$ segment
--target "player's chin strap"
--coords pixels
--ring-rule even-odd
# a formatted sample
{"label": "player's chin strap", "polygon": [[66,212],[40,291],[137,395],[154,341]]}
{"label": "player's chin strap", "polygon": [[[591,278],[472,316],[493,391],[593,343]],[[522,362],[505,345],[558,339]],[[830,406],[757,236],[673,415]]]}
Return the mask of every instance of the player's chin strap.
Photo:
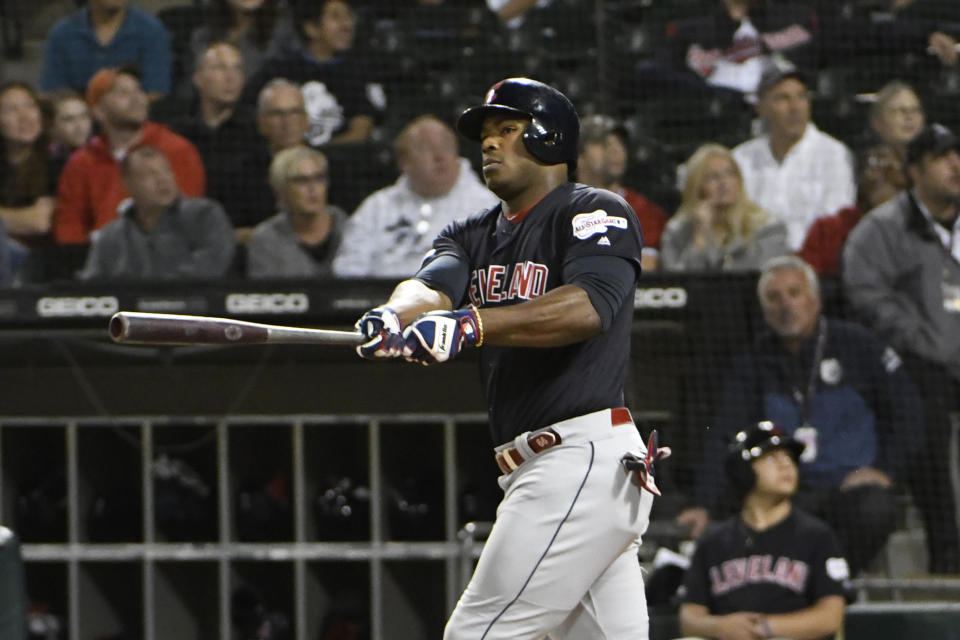
{"label": "player's chin strap", "polygon": [[640,487],[656,496],[661,496],[661,493],[655,482],[655,462],[668,458],[673,451],[668,447],[658,447],[658,433],[654,428],[648,440],[646,456],[642,458],[630,453],[626,454],[621,458],[621,462],[626,470],[633,473],[633,479]]}

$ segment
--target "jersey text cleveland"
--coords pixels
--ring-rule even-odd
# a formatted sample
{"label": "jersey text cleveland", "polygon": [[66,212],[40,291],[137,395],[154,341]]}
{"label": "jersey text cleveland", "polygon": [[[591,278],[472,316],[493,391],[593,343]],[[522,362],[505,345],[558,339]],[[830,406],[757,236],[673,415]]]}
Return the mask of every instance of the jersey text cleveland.
{"label": "jersey text cleveland", "polygon": [[485,306],[490,303],[494,303],[517,299],[529,300],[543,295],[546,290],[549,271],[546,265],[528,261],[515,263],[512,268],[504,265],[490,265],[485,268],[474,269],[471,274],[469,294],[472,303],[478,306]]}

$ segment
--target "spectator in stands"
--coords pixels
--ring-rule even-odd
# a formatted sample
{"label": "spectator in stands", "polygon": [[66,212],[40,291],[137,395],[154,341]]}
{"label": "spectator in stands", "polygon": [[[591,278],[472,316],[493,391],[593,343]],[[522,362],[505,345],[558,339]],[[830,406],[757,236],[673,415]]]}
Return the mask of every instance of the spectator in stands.
{"label": "spectator in stands", "polygon": [[126,68],[99,70],[91,79],[86,92],[86,100],[102,132],[72,155],[61,173],[58,188],[58,206],[54,223],[54,239],[60,245],[77,245],[89,242],[89,234],[117,217],[117,205],[127,196],[120,171],[120,160],[136,146],[149,145],[159,148],[170,160],[181,191],[190,197],[200,197],[204,194],[206,181],[203,165],[197,150],[190,142],[163,126],[147,120],[147,97],[134,70]]}
{"label": "spectator in stands", "polygon": [[750,200],[745,191],[740,170],[729,149],[718,144],[707,144],[700,147],[686,163],[685,184],[680,208],[668,223],[661,242],[662,269],[666,271],[733,271],[756,270],[768,259],[788,252],[786,241],[787,231],[783,222],[772,216]]}
{"label": "spectator in stands", "polygon": [[253,77],[260,69],[266,59],[279,57],[288,45],[296,36],[286,5],[274,0],[212,0],[209,5],[205,24],[196,28],[191,35],[191,50],[194,60],[199,61],[212,44],[227,41],[240,51],[243,64],[243,74],[245,78]]}
{"label": "spectator in stands", "polygon": [[857,198],[857,204],[844,208],[832,215],[818,218],[812,224],[798,253],[822,277],[834,277],[839,275],[841,255],[846,238],[866,213],[891,199],[907,185],[900,154],[894,147],[884,143],[879,143],[866,150],[859,163]]}
{"label": "spectator in stands", "polygon": [[906,166],[909,188],[868,214],[851,233],[844,248],[842,272],[844,291],[852,309],[879,335],[904,354],[907,368],[923,393],[926,407],[923,434],[925,438],[924,456],[912,464],[913,495],[925,516],[930,554],[930,570],[936,573],[960,573],[960,550],[949,473],[950,412],[960,411],[960,205],[960,142],[949,129],[939,124],[927,125],[907,146]]}
{"label": "spectator in stands", "polygon": [[[207,174],[207,196],[219,202],[238,228],[251,227],[240,214],[248,209],[247,194],[241,186],[252,178],[245,174],[244,162],[259,143],[253,132],[254,115],[251,107],[239,103],[244,81],[243,55],[237,47],[227,42],[215,42],[207,47],[198,57],[194,66],[193,81],[196,91],[196,99],[188,106],[172,101],[167,105],[170,127],[196,145]],[[249,230],[238,232],[238,242],[244,242]]]}
{"label": "spectator in stands", "polygon": [[253,97],[271,78],[284,77],[301,86],[309,118],[309,128],[306,139],[311,146],[368,140],[372,134],[376,118],[386,105],[382,89],[370,80],[370,76],[351,52],[355,35],[355,16],[347,0],[293,0],[293,16],[299,37],[289,51],[265,62],[260,72],[248,82],[247,97]]}
{"label": "spectator in stands", "polygon": [[81,279],[152,280],[212,279],[224,276],[231,263],[235,249],[229,221],[218,203],[204,198],[191,198],[182,196],[169,160],[163,151],[150,145],[142,145],[126,154],[121,166],[124,184],[131,197],[120,205],[118,218],[94,233],[86,265],[80,275]]}
{"label": "spectator in stands", "polygon": [[72,89],[58,89],[44,96],[42,104],[49,131],[51,157],[60,164],[60,170],[72,153],[89,142],[93,127],[93,120],[88,106],[81,95]]}
{"label": "spectator in stands", "polygon": [[795,69],[781,69],[773,67],[763,75],[758,88],[756,109],[766,128],[765,134],[743,143],[734,149],[733,154],[741,170],[748,195],[761,207],[782,220],[787,226],[789,247],[794,250],[799,248],[809,226],[817,217],[829,214],[853,203],[856,197],[851,154],[844,144],[819,130],[810,120],[811,106],[809,91],[804,75]]}
{"label": "spectator in stands", "polygon": [[592,186],[608,189],[624,198],[636,213],[641,225],[643,236],[642,268],[648,272],[658,268],[661,235],[667,222],[667,215],[660,207],[635,190],[624,186],[622,182],[628,166],[628,143],[626,130],[611,117],[604,115],[593,115],[583,119],[581,123],[577,176],[579,182]]}
{"label": "spectator in stands", "polygon": [[728,640],[775,638],[831,638],[841,630],[850,572],[833,531],[825,523],[794,507],[792,500],[798,488],[798,466],[806,447],[770,422],[760,422],[737,433],[725,455],[726,477],[741,501],[739,512],[699,540],[685,578],[679,615],[681,631],[690,636]]}
{"label": "spectator in stands", "polygon": [[788,58],[796,67],[813,70],[816,63],[816,14],[807,3],[758,0],[720,0],[714,12],[672,22],[668,25],[664,58],[658,66],[660,80],[674,87],[699,92],[709,88],[748,94],[756,91],[764,69],[773,63],[773,57]]}
{"label": "spectator in stands", "polygon": [[250,278],[310,278],[331,276],[334,256],[341,245],[343,227],[347,219],[346,213],[327,202],[329,167],[326,157],[316,150],[303,146],[295,146],[276,153],[270,165],[270,182],[277,195],[280,212],[258,225],[253,231],[248,248],[247,271]]}
{"label": "spectator in stands", "polygon": [[703,462],[697,480],[697,507],[683,511],[677,519],[692,525],[694,535],[700,534],[710,511],[722,511],[722,451],[725,441],[744,424],[761,419],[770,419],[807,447],[800,466],[800,487],[795,502],[828,522],[837,532],[854,575],[869,564],[895,527],[897,510],[892,484],[904,476],[910,453],[918,448],[917,434],[923,418],[922,402],[896,353],[859,325],[823,316],[818,279],[812,269],[797,256],[779,256],[764,264],[756,289],[767,328],[744,353],[736,358],[718,399],[716,418],[705,438]]}
{"label": "spectator in stands", "polygon": [[345,277],[409,277],[416,272],[437,233],[453,221],[493,206],[498,200],[483,184],[473,171],[468,160],[459,156],[457,137],[452,129],[436,117],[427,115],[415,118],[401,130],[394,142],[394,153],[401,175],[394,184],[374,192],[364,200],[348,222],[340,249],[334,264],[335,274]]}
{"label": "spectator in stands", "polygon": [[869,121],[870,127],[867,139],[871,142],[882,142],[894,148],[901,158],[905,157],[907,143],[925,126],[925,115],[920,99],[910,86],[902,81],[895,80],[888,83],[877,93],[875,102],[871,105]]}
{"label": "spectator in stands", "polygon": [[139,69],[145,90],[154,98],[169,92],[171,81],[171,55],[168,35],[163,25],[157,18],[134,6],[128,6],[128,0],[88,0],[87,5],[56,23],[48,34],[44,52],[40,86],[44,92],[65,87],[84,92],[90,80],[98,70],[108,67],[135,66]]}
{"label": "spectator in stands", "polygon": [[54,186],[51,175],[51,168],[39,98],[29,85],[19,82],[11,82],[0,85],[0,217],[9,233],[28,242],[35,243],[49,232],[55,207]]}
{"label": "spectator in stands", "polygon": [[308,123],[303,95],[297,85],[283,78],[275,78],[262,88],[257,102],[256,121],[261,140],[255,141],[243,156],[240,170],[243,180],[232,187],[234,192],[227,200],[229,207],[228,212],[234,225],[238,244],[246,244],[254,227],[272,215],[276,210],[275,194],[269,183],[269,169],[273,158],[281,151],[304,144]]}

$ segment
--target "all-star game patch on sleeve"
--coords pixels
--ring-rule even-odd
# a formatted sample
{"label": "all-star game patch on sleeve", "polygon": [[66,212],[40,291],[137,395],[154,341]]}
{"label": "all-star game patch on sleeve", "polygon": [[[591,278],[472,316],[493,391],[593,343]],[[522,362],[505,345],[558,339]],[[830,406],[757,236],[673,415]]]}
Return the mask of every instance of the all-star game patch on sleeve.
{"label": "all-star game patch on sleeve", "polygon": [[642,231],[635,213],[621,197],[609,191],[578,185],[571,194],[571,203],[562,219],[567,218],[569,244],[565,252],[565,261],[588,256],[618,256],[631,262],[639,274],[640,268],[640,258],[643,245]]}

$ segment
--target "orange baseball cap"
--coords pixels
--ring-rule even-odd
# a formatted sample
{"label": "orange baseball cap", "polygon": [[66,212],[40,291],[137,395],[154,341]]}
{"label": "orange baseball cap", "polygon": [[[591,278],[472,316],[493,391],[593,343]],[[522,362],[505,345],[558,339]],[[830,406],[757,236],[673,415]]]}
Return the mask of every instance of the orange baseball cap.
{"label": "orange baseball cap", "polygon": [[94,74],[88,82],[86,89],[85,96],[86,101],[89,107],[95,106],[100,100],[104,94],[111,90],[118,76],[124,74],[133,76],[139,80],[140,76],[138,71],[130,67],[110,67],[101,69]]}

